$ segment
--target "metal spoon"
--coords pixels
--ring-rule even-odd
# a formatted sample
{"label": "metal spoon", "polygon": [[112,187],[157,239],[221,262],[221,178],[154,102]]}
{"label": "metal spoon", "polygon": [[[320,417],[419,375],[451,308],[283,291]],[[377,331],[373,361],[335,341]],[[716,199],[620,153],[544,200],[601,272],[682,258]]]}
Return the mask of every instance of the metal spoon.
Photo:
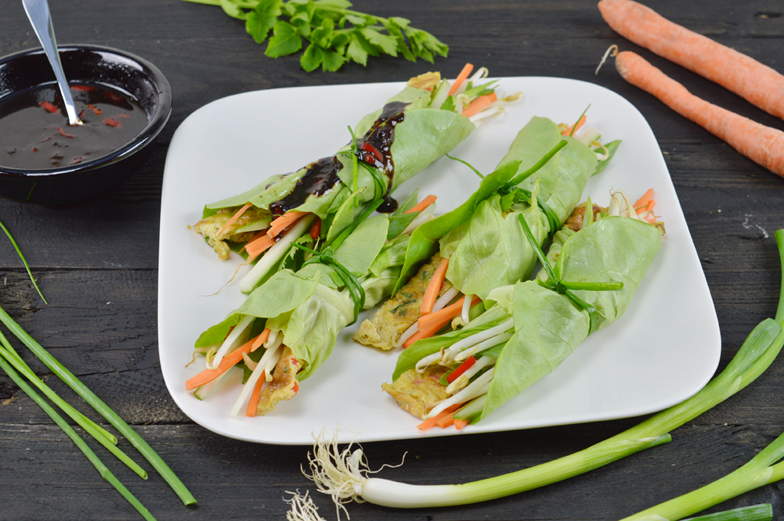
{"label": "metal spoon", "polygon": [[47,0],[21,0],[27,15],[51,65],[64,101],[69,125],[83,125],[76,112],[75,104],[71,95],[70,89],[63,71],[57,48],[54,29]]}

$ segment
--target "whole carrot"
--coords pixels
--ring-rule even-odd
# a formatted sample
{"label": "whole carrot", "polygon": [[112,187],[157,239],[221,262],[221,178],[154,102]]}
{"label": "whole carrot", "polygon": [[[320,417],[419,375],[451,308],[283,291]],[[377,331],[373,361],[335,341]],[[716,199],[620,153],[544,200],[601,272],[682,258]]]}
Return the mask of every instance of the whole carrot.
{"label": "whole carrot", "polygon": [[670,78],[634,52],[625,51],[618,54],[616,61],[616,67],[621,76],[630,83],[655,96],[676,112],[696,123],[726,142],[742,154],[762,166],[779,175],[784,177],[784,132],[762,125],[742,116],[707,102],[691,94],[684,86]]}
{"label": "whole carrot", "polygon": [[753,104],[773,115],[784,119],[784,76],[773,69],[745,55],[669,21],[647,7],[630,0],[602,0],[597,4],[603,17],[613,30],[633,42],[716,83],[741,96]]}

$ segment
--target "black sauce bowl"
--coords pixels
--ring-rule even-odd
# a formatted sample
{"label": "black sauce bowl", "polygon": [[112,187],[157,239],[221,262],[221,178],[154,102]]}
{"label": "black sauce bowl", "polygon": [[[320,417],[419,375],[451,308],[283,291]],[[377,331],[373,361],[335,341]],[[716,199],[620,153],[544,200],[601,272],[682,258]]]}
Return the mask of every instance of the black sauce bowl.
{"label": "black sauce bowl", "polygon": [[[47,206],[71,205],[93,199],[122,182],[135,173],[147,159],[159,134],[169,119],[172,102],[171,87],[159,69],[149,62],[127,52],[103,46],[76,44],[59,47],[61,62],[69,82],[94,84],[109,87],[129,95],[138,101],[146,113],[148,124],[132,141],[109,154],[99,158],[74,165],[43,170],[26,170],[0,166],[0,197]],[[0,100],[15,93],[54,82],[54,75],[42,49],[20,51],[0,59]]]}

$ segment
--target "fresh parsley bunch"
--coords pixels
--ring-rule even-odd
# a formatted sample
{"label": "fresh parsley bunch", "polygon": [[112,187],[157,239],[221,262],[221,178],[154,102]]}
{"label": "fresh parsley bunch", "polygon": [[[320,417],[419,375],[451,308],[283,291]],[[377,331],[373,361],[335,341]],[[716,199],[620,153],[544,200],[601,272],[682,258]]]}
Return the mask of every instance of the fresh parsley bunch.
{"label": "fresh parsley bunch", "polygon": [[247,31],[259,45],[268,40],[266,55],[272,59],[298,52],[304,47],[303,39],[309,43],[300,58],[302,68],[310,72],[321,66],[324,71],[336,71],[345,63],[350,60],[365,66],[369,55],[375,57],[385,54],[395,57],[401,55],[410,62],[420,58],[432,63],[435,55],[447,57],[448,46],[426,31],[412,27],[408,19],[397,17],[383,18],[351,10],[352,4],[345,0],[186,0],[192,2],[220,6],[228,15],[245,21]]}

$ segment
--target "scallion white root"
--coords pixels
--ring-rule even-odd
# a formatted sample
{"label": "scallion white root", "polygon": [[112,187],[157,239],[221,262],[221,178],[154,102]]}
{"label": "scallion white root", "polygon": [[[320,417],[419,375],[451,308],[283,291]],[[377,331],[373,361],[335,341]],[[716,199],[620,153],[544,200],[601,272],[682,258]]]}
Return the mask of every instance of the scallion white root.
{"label": "scallion white root", "polygon": [[287,252],[293,242],[294,242],[308,230],[315,218],[315,214],[309,214],[297,221],[287,233],[276,243],[267,250],[255,265],[246,275],[241,282],[240,288],[243,293],[250,293],[259,283],[264,277]]}
{"label": "scallion white root", "polygon": [[442,309],[454,299],[459,293],[459,289],[453,287],[448,290],[436,300],[433,306],[432,312],[436,312]]}
{"label": "scallion white root", "polygon": [[284,502],[290,505],[290,509],[286,515],[287,521],[327,521],[318,514],[318,507],[314,504],[307,491],[302,496],[297,489],[297,492],[286,491],[287,494],[291,494],[292,498],[288,499],[284,498]]}
{"label": "scallion white root", "polygon": [[496,358],[488,356],[483,356],[467,370],[457,378],[447,387],[446,392],[451,395],[454,395],[466,386],[471,378],[484,368],[490,366],[495,365],[496,361]]}
{"label": "scallion white root", "polygon": [[465,403],[471,400],[487,393],[494,374],[494,367],[492,367],[455,395],[438,403],[428,414],[424,416],[424,420],[436,416],[448,407],[457,404]]}
{"label": "scallion white root", "polygon": [[256,317],[246,314],[228,335],[215,355],[211,360],[208,359],[206,365],[208,369],[216,369],[233,344],[237,339],[253,321]]}

